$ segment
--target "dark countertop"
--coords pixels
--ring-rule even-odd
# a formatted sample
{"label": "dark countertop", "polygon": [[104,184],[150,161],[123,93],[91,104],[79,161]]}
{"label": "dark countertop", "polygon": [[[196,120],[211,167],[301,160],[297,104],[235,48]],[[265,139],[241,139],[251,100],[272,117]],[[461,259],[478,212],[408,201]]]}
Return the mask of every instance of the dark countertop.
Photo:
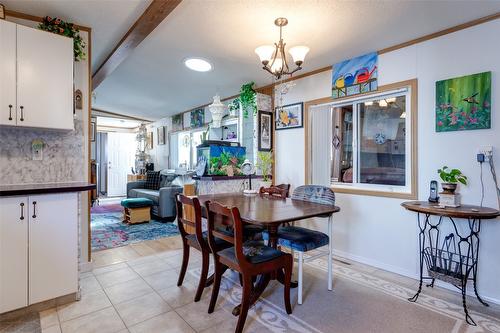
{"label": "dark countertop", "polygon": [[67,182],[65,183],[49,183],[29,184],[7,185],[0,185],[0,197],[5,196],[27,195],[32,194],[46,194],[53,193],[74,192],[87,191],[95,189],[96,185],[91,183],[83,182]]}
{"label": "dark countertop", "polygon": [[[248,176],[241,175],[239,176],[215,176],[206,175],[208,176],[197,177],[199,176],[194,176],[191,178],[195,180],[208,181],[218,181],[229,180],[244,179],[248,179]],[[252,180],[255,179],[261,179],[264,177],[261,175],[252,175]]]}

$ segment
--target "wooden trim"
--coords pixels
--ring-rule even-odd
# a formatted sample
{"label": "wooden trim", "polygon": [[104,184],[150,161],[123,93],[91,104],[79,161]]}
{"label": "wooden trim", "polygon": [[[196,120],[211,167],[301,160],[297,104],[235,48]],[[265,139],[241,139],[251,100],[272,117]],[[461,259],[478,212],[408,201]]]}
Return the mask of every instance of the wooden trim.
{"label": "wooden trim", "polygon": [[440,31],[423,36],[418,38],[383,49],[378,51],[379,55],[397,50],[403,48],[426,41],[449,34],[478,25],[500,18],[500,12],[497,13],[454,26]]}
{"label": "wooden trim", "polygon": [[155,121],[153,121],[149,120],[132,116],[130,116],[118,113],[107,111],[100,109],[92,108],[92,111],[105,114],[111,116],[109,117],[118,118],[133,120],[151,123]]}
{"label": "wooden trim", "polygon": [[[92,82],[91,75],[92,53],[92,31],[90,30],[86,33],[88,33],[88,44],[87,42],[88,60],[88,121],[87,125],[88,137],[88,169],[87,182],[90,182],[91,176],[91,151],[92,147],[91,138],[92,137],[91,128],[92,99]],[[87,191],[88,204],[87,219],[88,217],[87,225],[88,223],[87,232],[87,248],[87,261],[91,262],[92,257],[91,250],[91,207],[92,203],[91,196],[91,191]],[[99,189],[96,188],[97,197],[99,194]],[[99,173],[99,170],[95,171]]]}
{"label": "wooden trim", "polygon": [[[376,94],[398,89],[406,87],[410,87],[411,91],[411,145],[410,149],[411,157],[411,193],[407,193],[380,191],[371,190],[356,188],[350,188],[331,186],[339,193],[344,193],[368,195],[399,198],[413,200],[417,199],[418,195],[418,103],[418,83],[417,79],[411,79],[382,86],[375,92],[353,96],[348,96],[352,99],[357,97],[361,98]],[[310,107],[318,105],[341,102],[346,98],[333,99],[330,97],[325,97],[305,102],[304,119],[304,128],[305,132],[304,141],[304,156],[305,184],[309,184],[311,180],[310,169],[310,162],[312,157],[309,136],[309,129]]]}
{"label": "wooden trim", "polygon": [[[15,18],[33,21],[38,22],[42,22],[43,18],[38,16],[23,13],[11,10],[6,9],[5,11],[5,15],[8,16]],[[83,25],[74,24],[75,27],[82,31],[85,31],[89,33],[90,36],[91,31],[91,27],[81,26]]]}
{"label": "wooden trim", "polygon": [[103,82],[105,78],[113,72],[126,58],[132,54],[134,50],[160,23],[180,4],[182,0],[153,0],[148,7],[127,32],[113,49],[111,52],[93,75],[93,87],[96,88]]}

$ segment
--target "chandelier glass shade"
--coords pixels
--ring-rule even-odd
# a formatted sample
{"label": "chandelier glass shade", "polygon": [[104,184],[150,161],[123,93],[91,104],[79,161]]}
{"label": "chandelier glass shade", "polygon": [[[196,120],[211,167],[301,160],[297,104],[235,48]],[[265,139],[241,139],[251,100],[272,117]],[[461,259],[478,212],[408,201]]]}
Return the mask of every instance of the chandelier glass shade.
{"label": "chandelier glass shade", "polygon": [[279,42],[274,44],[275,46],[269,45],[260,46],[255,49],[255,52],[259,57],[264,69],[276,77],[278,80],[285,75],[291,75],[301,69],[302,69],[301,65],[303,64],[305,57],[309,51],[308,46],[297,46],[293,47],[288,50],[296,66],[296,68],[292,70],[289,66],[285,51],[286,42],[285,44],[282,37],[282,28],[288,24],[288,20],[285,18],[276,18],[275,23],[280,29],[280,38]]}

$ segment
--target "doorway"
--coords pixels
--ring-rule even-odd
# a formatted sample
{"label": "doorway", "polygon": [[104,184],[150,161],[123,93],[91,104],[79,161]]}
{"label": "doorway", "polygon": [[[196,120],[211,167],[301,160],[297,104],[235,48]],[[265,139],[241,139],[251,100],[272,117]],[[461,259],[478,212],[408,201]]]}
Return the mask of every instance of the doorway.
{"label": "doorway", "polygon": [[107,197],[122,197],[126,196],[127,173],[129,173],[135,162],[135,133],[129,133],[109,132],[107,136],[107,147],[108,157],[107,166],[108,170],[107,185]]}

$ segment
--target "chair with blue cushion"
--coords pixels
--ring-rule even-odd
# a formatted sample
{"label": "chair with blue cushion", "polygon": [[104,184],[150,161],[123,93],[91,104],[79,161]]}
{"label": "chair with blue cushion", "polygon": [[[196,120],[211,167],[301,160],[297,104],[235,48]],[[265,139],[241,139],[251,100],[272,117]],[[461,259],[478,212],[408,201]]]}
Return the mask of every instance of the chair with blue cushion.
{"label": "chair with blue cushion", "polygon": [[[279,228],[278,233],[278,245],[293,250],[298,252],[298,304],[302,304],[303,274],[304,253],[328,245],[328,252],[321,251],[319,254],[309,258],[311,260],[328,254],[328,290],[332,290],[332,243],[329,236],[332,236],[332,214],[328,214],[320,217],[328,218],[328,235],[318,231],[296,226],[284,226]],[[335,205],[335,196],[333,191],[328,187],[316,185],[304,185],[295,189],[292,195],[292,200],[298,200],[311,202],[328,205]],[[268,240],[269,236],[267,232],[263,232],[263,236],[264,240]]]}

